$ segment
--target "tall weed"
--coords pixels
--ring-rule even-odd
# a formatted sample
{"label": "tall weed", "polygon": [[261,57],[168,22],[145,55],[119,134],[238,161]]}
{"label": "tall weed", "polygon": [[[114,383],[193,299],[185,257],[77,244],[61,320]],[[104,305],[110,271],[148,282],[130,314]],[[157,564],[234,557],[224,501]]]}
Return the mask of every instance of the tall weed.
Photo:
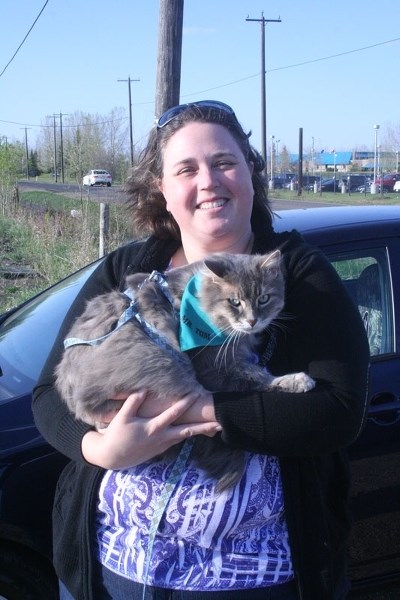
{"label": "tall weed", "polygon": [[[8,204],[0,215],[0,313],[14,306],[70,274],[98,257],[99,253],[99,205],[89,201],[78,202],[65,197],[60,206],[60,196],[57,194],[57,208],[52,207],[52,198],[55,194],[45,193],[45,202],[34,193],[21,193],[21,200],[17,206]],[[110,221],[108,247],[109,252],[132,238],[129,226],[129,216],[123,206],[112,204],[110,208]]]}

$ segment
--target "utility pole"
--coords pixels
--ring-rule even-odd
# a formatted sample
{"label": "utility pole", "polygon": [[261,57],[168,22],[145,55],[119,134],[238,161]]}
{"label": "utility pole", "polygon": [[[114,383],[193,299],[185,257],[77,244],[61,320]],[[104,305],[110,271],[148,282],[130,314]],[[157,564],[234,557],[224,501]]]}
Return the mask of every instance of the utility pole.
{"label": "utility pole", "polygon": [[160,116],[164,111],[173,106],[179,104],[180,92],[181,63],[182,43],[182,35],[184,0],[159,0],[159,29],[158,50],[155,113],[156,116]]}
{"label": "utility pole", "polygon": [[55,182],[57,183],[58,179],[57,168],[57,146],[56,125],[56,116],[58,116],[54,114],[51,116],[53,117],[49,116],[46,118],[53,118],[53,139],[54,147],[53,154],[54,172]]}
{"label": "utility pole", "polygon": [[270,165],[270,171],[269,188],[270,190],[274,190],[274,144],[275,136],[271,134],[271,144]]}
{"label": "utility pole", "polygon": [[130,136],[130,150],[131,166],[133,166],[134,161],[134,157],[133,134],[133,129],[132,112],[131,89],[131,83],[134,82],[140,81],[140,79],[131,79],[129,75],[127,80],[119,79],[116,81],[121,82],[127,82],[128,84],[129,111]]}
{"label": "utility pole", "polygon": [[262,155],[266,163],[267,160],[267,138],[266,115],[266,80],[265,57],[265,25],[270,22],[281,22],[280,16],[278,19],[266,19],[262,11],[261,18],[255,19],[247,17],[245,21],[250,21],[259,22],[261,25],[261,122],[262,144]]}
{"label": "utility pole", "polygon": [[301,126],[299,129],[299,151],[298,174],[298,191],[296,195],[301,196],[302,192],[303,182],[303,129]]}
{"label": "utility pole", "polygon": [[315,152],[314,135],[312,138],[312,174],[314,177],[315,169]]}
{"label": "utility pole", "polygon": [[54,165],[55,181],[57,184],[58,179],[57,170],[57,148],[56,129],[56,115],[53,114],[53,128],[54,148]]}
{"label": "utility pole", "polygon": [[26,175],[28,181],[29,179],[29,156],[28,149],[27,130],[31,128],[24,127],[26,128],[23,128],[25,132],[25,141],[26,159]]}
{"label": "utility pole", "polygon": [[63,131],[62,116],[69,116],[65,114],[63,115],[61,111],[57,114],[53,114],[53,126],[54,148],[54,162],[55,180],[56,184],[58,180],[57,167],[57,146],[56,141],[57,143],[56,136],[56,117],[60,118],[59,119],[60,127],[60,151],[61,173],[61,179],[63,184],[65,180],[64,173],[64,163],[63,140]]}
{"label": "utility pole", "polygon": [[62,118],[63,114],[62,116],[61,110],[59,114],[60,122],[60,145],[61,165],[61,173],[62,183],[64,183],[64,160],[63,143],[63,139]]}

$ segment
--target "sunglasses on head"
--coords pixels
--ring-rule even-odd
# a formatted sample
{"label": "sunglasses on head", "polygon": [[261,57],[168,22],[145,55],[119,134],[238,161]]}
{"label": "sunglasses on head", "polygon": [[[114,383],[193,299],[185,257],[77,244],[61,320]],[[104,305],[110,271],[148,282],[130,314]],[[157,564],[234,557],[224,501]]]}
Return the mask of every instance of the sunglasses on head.
{"label": "sunglasses on head", "polygon": [[234,115],[233,109],[228,105],[222,102],[209,100],[202,100],[200,101],[183,104],[172,107],[163,113],[156,121],[156,127],[159,129],[165,126],[169,123],[178,115],[188,108],[193,107],[206,108],[219,110],[229,115]]}

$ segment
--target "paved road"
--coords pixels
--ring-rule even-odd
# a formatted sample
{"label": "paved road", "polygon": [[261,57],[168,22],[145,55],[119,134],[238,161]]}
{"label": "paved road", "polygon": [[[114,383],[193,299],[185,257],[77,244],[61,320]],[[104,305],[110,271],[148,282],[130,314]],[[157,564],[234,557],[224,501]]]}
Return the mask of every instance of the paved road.
{"label": "paved road", "polygon": [[34,179],[29,181],[22,181],[18,182],[18,185],[21,190],[46,191],[63,194],[67,196],[80,197],[86,198],[88,197],[95,202],[123,202],[125,198],[122,192],[121,186],[115,185],[110,187],[104,186],[96,186],[88,187],[75,184],[36,182]]}

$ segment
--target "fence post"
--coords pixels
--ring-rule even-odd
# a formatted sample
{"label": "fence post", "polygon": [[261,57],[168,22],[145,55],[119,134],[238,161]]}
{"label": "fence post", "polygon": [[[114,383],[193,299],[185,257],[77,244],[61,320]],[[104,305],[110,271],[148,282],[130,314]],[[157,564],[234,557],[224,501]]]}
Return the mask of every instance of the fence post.
{"label": "fence post", "polygon": [[12,207],[15,211],[18,207],[19,205],[19,199],[20,201],[19,195],[19,191],[18,186],[14,186],[12,192]]}
{"label": "fence post", "polygon": [[103,257],[108,252],[109,230],[109,205],[104,203],[100,203],[100,215],[99,238],[99,258]]}

